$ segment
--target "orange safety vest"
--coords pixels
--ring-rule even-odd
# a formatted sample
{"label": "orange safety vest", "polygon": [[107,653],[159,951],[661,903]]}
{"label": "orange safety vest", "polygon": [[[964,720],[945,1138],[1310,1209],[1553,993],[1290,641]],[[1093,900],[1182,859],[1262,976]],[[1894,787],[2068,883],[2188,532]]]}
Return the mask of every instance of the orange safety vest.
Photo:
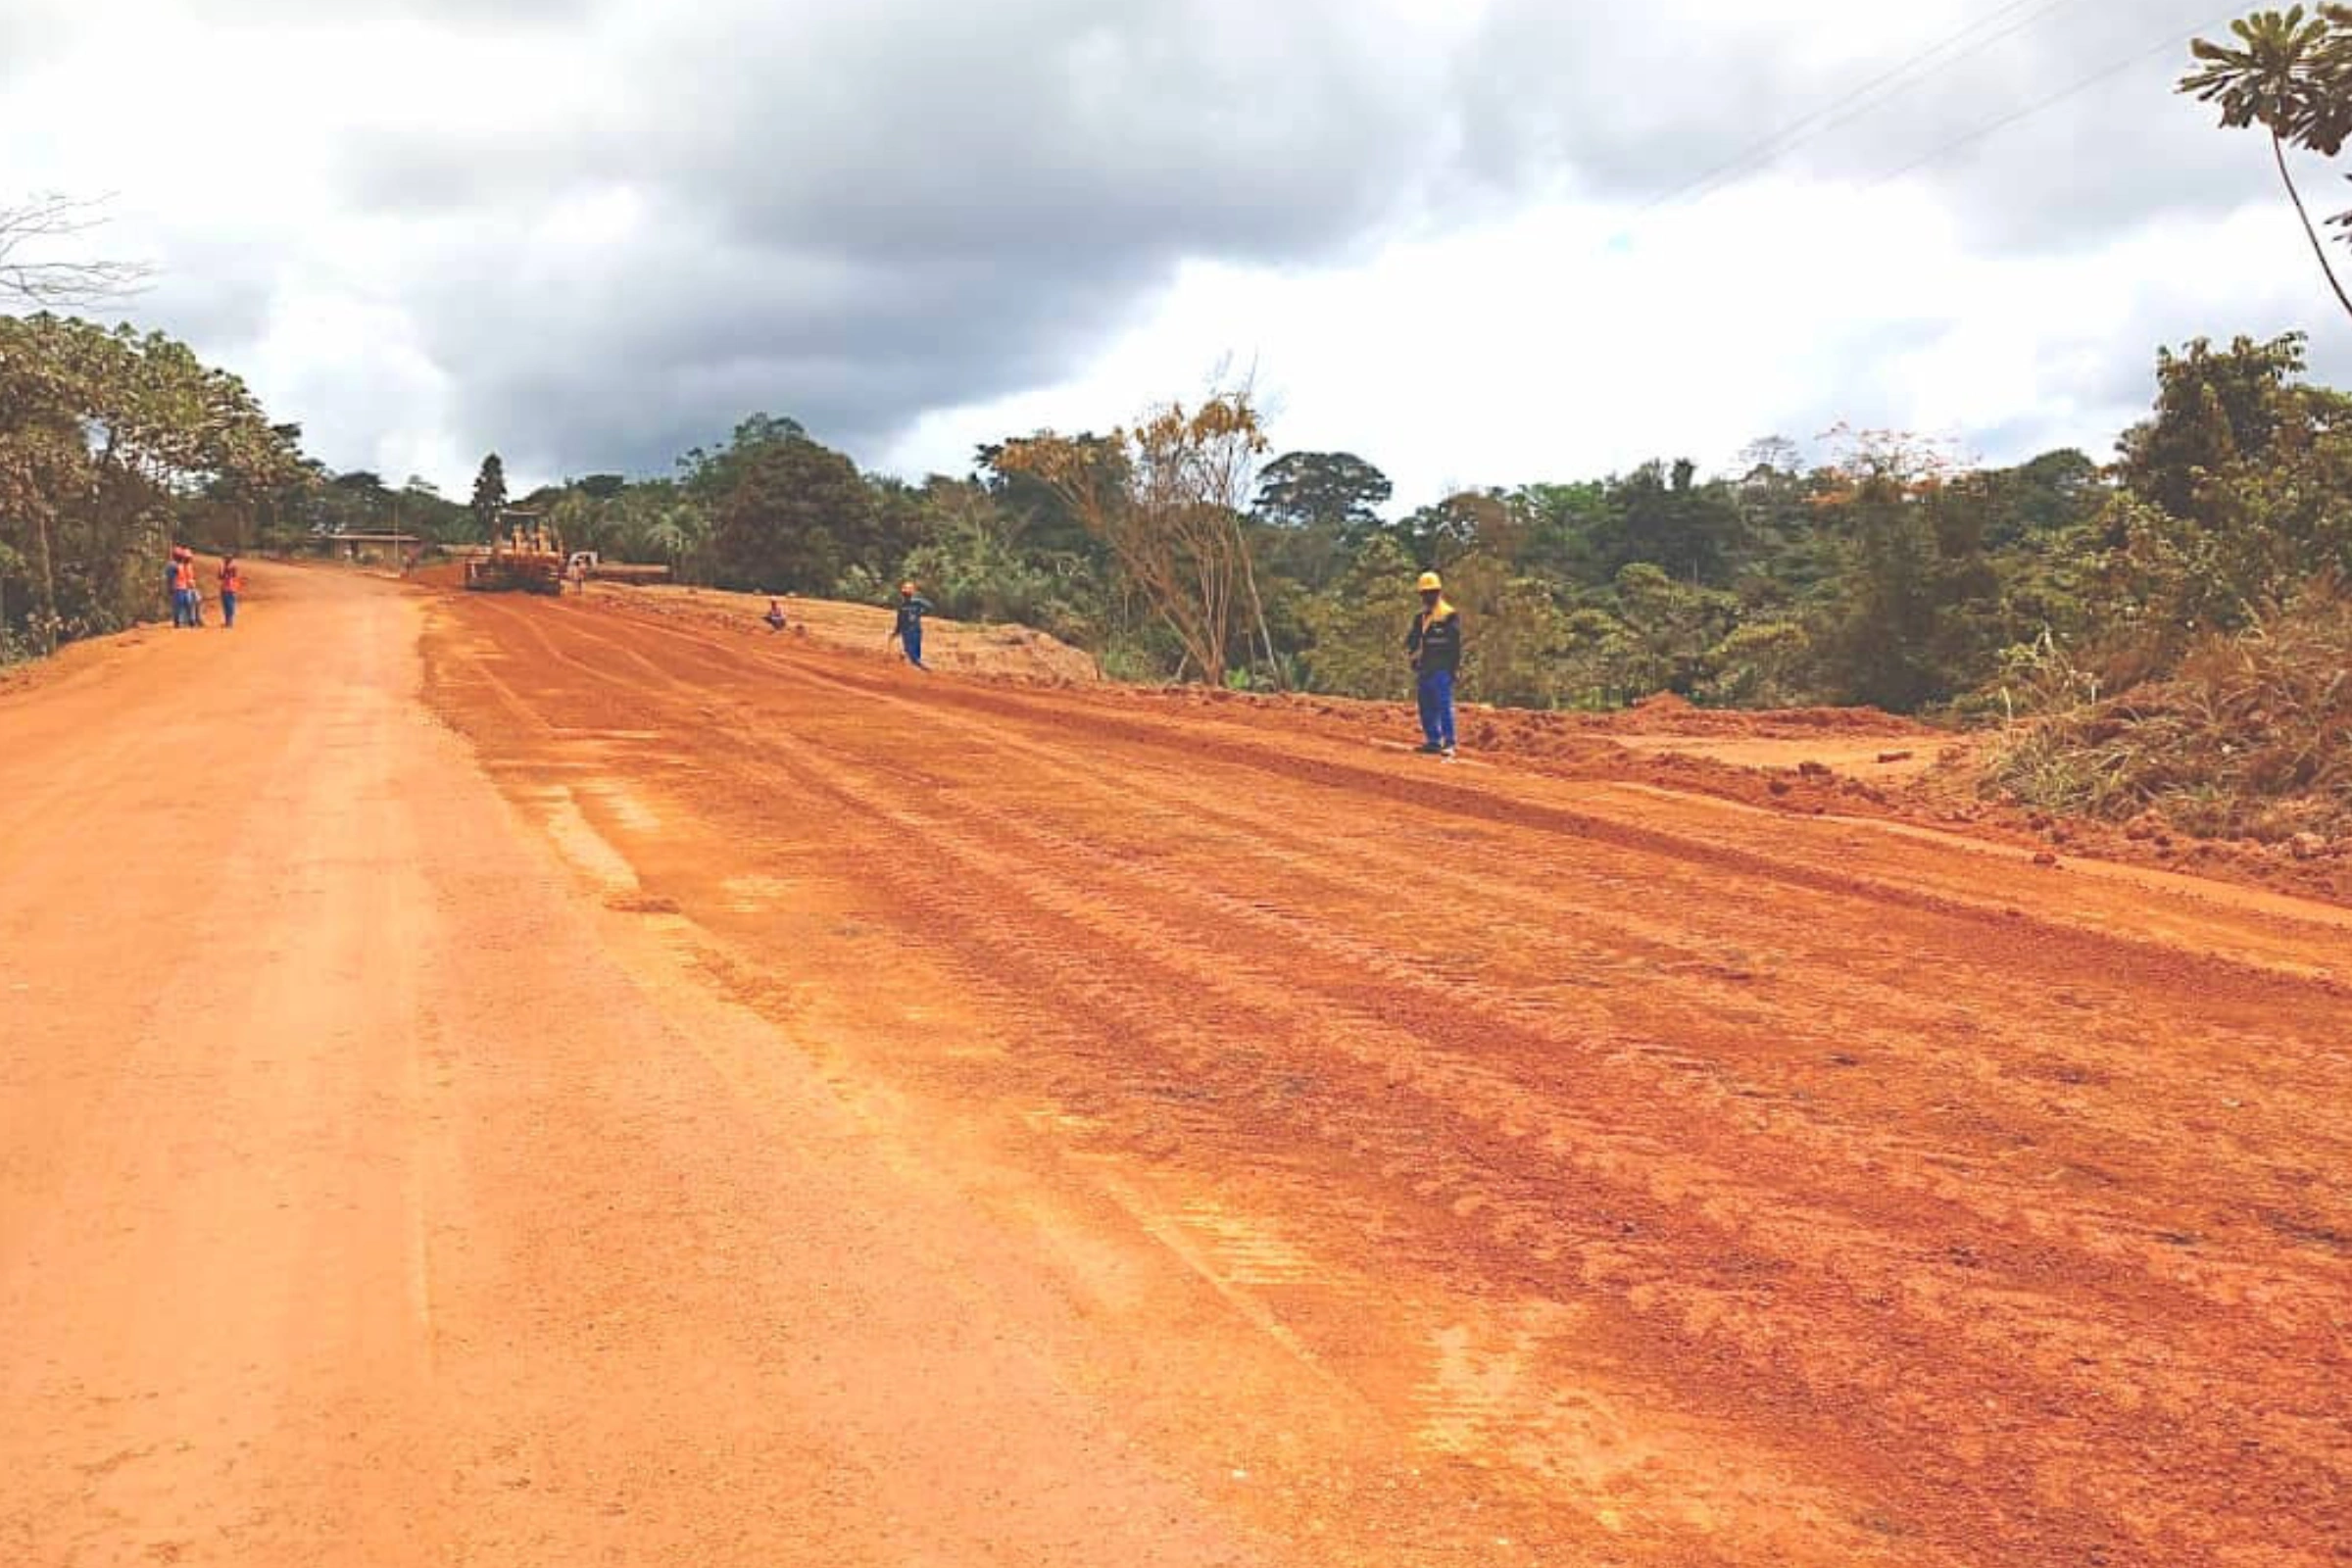
{"label": "orange safety vest", "polygon": [[181,561],[175,570],[174,583],[177,588],[183,590],[193,590],[197,585],[196,569],[192,561]]}
{"label": "orange safety vest", "polygon": [[219,579],[219,591],[224,596],[242,594],[242,576],[240,570],[231,568],[222,570]]}

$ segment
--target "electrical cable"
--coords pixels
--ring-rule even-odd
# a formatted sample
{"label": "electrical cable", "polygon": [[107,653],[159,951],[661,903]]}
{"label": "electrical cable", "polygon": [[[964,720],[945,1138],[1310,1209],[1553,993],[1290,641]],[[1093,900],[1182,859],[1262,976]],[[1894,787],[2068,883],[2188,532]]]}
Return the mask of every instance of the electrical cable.
{"label": "electrical cable", "polygon": [[[1701,199],[1727,184],[1723,176],[1745,173],[1751,166],[1764,167],[1877,109],[1897,95],[1892,88],[1915,86],[2081,0],[2011,0],[1849,90],[1846,94],[1784,125],[1751,147],[1699,176],[1648,201],[1632,215],[1632,221],[1691,196]],[[1918,67],[1966,41],[1966,48],[1921,73]],[[2013,17],[2007,25],[1968,43],[1971,35]]]}
{"label": "electrical cable", "polygon": [[2196,25],[2081,78],[2066,87],[1961,134],[1860,188],[1864,191],[1874,190],[1938,160],[1945,155],[2041,112],[2153,57],[2178,48],[2203,33],[2226,24],[2237,14],[2234,9],[2212,21]]}

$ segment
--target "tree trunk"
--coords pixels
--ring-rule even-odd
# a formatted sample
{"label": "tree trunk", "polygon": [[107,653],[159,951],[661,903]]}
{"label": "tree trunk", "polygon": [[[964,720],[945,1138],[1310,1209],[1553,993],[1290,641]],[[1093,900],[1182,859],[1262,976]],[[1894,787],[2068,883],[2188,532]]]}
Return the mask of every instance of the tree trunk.
{"label": "tree trunk", "polygon": [[1259,590],[1255,581],[1253,561],[1247,538],[1239,540],[1246,583],[1260,639],[1278,691],[1287,690],[1287,679],[1272,643]]}
{"label": "tree trunk", "polygon": [[34,508],[37,537],[40,548],[40,596],[38,615],[38,643],[45,656],[56,653],[57,616],[52,544],[47,508],[37,504]]}
{"label": "tree trunk", "polygon": [[2330,265],[2321,238],[2316,232],[2299,192],[2290,175],[2283,154],[2283,142],[2274,130],[2273,139],[2275,162],[2310,243],[2331,289],[2348,315],[2352,315],[2352,296],[2348,296]]}

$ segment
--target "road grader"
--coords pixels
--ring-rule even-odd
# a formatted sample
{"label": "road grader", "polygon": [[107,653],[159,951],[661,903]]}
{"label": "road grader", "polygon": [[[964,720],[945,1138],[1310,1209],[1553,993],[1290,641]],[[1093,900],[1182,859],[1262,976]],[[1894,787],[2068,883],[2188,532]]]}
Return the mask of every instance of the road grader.
{"label": "road grader", "polygon": [[465,587],[478,591],[521,591],[551,595],[563,594],[567,563],[559,538],[537,513],[509,509],[499,513],[498,529],[486,553],[466,561]]}

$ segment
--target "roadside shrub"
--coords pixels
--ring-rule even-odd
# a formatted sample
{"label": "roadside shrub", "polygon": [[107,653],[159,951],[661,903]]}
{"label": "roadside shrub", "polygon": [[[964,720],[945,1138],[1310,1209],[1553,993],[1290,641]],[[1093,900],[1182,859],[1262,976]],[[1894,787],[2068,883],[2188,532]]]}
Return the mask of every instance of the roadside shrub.
{"label": "roadside shrub", "polygon": [[2352,835],[2352,595],[2322,585],[2233,635],[2207,635],[2191,645],[2172,674],[2114,696],[2083,701],[2023,725],[1994,759],[1990,779],[2035,807],[2121,820],[2152,810],[2184,832],[2278,842],[2308,832],[2326,838]]}

